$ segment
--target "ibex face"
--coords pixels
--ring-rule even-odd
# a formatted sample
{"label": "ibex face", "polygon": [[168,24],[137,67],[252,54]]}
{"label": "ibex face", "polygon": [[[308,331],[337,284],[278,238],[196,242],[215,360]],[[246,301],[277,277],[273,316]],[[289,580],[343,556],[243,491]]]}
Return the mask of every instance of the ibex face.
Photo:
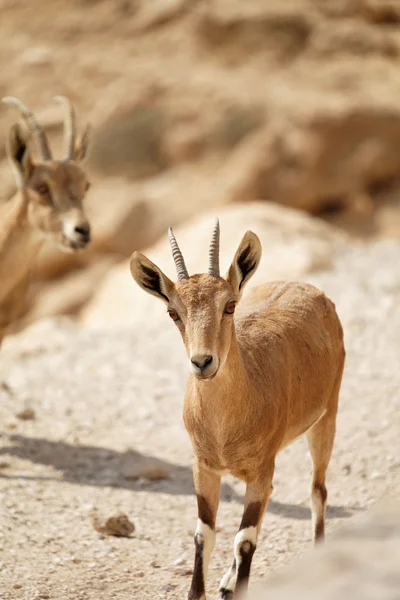
{"label": "ibex face", "polygon": [[236,303],[238,299],[231,285],[222,278],[216,278],[210,275],[204,274],[191,276],[187,281],[175,285],[168,304],[168,314],[176,324],[182,336],[189,359],[190,370],[198,379],[207,379],[215,376],[220,366],[224,364],[231,342],[233,327],[233,315]]}
{"label": "ibex face", "polygon": [[31,227],[49,237],[59,245],[68,249],[77,250],[85,247],[90,239],[90,226],[82,208],[82,200],[89,186],[84,171],[72,161],[64,163],[60,161],[51,161],[31,166],[31,171],[23,189],[27,204],[27,218]]}
{"label": "ibex face", "polygon": [[[88,141],[88,128],[77,141],[75,133],[75,116],[71,103],[65,97],[57,97],[58,101],[63,103],[67,110],[65,124],[65,135],[66,153],[63,160],[53,160],[45,134],[33,114],[17,98],[7,97],[2,101],[18,108],[28,127],[29,135],[25,133],[19,125],[13,125],[10,130],[7,150],[17,183],[25,203],[27,224],[34,230],[51,239],[64,249],[75,250],[84,248],[90,240],[90,226],[83,209],[82,202],[89,185],[85,172],[77,163],[85,157]],[[32,141],[36,143],[39,152],[40,160],[36,162],[32,159],[31,146]]]}
{"label": "ibex face", "polygon": [[179,328],[188,354],[191,373],[199,379],[211,379],[224,364],[230,348],[234,329],[233,315],[236,305],[240,298],[245,284],[255,272],[261,257],[261,246],[258,238],[253,232],[247,232],[242,240],[226,277],[222,278],[219,274],[219,225],[217,220],[215,227],[210,249],[209,273],[189,277],[182,255],[170,229],[170,239],[179,281],[175,284],[155,265],[143,255],[137,252],[132,255],[130,266],[132,275],[136,282],[146,291],[161,298],[167,305],[169,315]]}

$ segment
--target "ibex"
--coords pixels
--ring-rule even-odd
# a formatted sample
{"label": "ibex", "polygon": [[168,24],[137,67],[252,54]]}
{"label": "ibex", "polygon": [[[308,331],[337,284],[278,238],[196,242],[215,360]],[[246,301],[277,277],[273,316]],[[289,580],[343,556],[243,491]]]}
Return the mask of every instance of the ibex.
{"label": "ibex", "polygon": [[[28,129],[28,134],[17,124],[13,125],[8,133],[7,154],[17,183],[17,191],[14,197],[0,206],[0,344],[10,324],[14,322],[23,311],[32,267],[38,252],[47,238],[62,248],[73,251],[84,248],[90,240],[90,226],[82,208],[82,200],[89,186],[86,174],[77,163],[84,158],[87,150],[89,129],[87,127],[80,139],[76,137],[74,108],[66,97],[59,96],[55,99],[64,106],[66,112],[64,131],[65,155],[62,160],[54,160],[45,134],[35,116],[21,101],[14,97],[2,98],[3,102],[18,109]],[[33,161],[31,142],[35,142],[39,157],[39,161]]]}
{"label": "ibex", "polygon": [[194,478],[198,507],[198,521],[195,537],[195,561],[189,600],[205,599],[207,568],[215,542],[215,525],[219,496],[221,475],[228,472],[246,482],[244,510],[239,530],[234,541],[234,564],[222,579],[219,592],[222,598],[241,597],[246,594],[251,564],[263,516],[271,493],[275,459],[278,452],[303,434],[307,434],[313,465],[311,500],[313,536],[315,541],[324,539],[326,496],[325,476],[333,446],[339,393],[345,357],[342,328],[333,303],[321,291],[310,285],[293,282],[272,282],[255,288],[236,311],[245,286],[258,267],[261,256],[261,245],[257,236],[249,231],[244,235],[225,278],[219,275],[219,224],[217,219],[211,242],[208,273],[189,276],[182,254],[171,229],[169,235],[178,278],[176,285],[149,259],[137,252],[132,255],[130,267],[133,278],[146,291],[162,299],[168,307],[168,313],[179,329],[189,358],[190,373],[184,403],[184,422],[194,449]]}

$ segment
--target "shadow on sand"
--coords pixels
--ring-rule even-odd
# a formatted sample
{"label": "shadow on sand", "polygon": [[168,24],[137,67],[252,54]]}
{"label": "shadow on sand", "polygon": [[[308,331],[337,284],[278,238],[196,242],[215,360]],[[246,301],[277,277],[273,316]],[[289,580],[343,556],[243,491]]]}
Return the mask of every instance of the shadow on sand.
{"label": "shadow on sand", "polygon": [[[192,477],[192,472],[189,467],[177,465],[150,455],[143,454],[131,449],[125,452],[120,452],[96,446],[81,446],[69,444],[61,441],[56,442],[38,438],[31,438],[20,435],[2,435],[5,444],[0,450],[0,456],[12,456],[37,464],[49,466],[62,473],[62,480],[72,484],[129,489],[137,491],[148,491],[178,495],[190,495],[195,494]],[[288,518],[302,520],[310,520],[310,510],[305,506],[278,502],[271,500],[268,507],[268,512]],[[134,474],[150,467],[160,469],[168,473],[168,479],[144,483],[142,479],[134,479]],[[57,481],[60,477],[39,476],[35,474],[23,473],[14,474],[0,471],[0,479],[27,478],[25,479]],[[223,483],[221,487],[221,500],[243,503],[243,496],[237,493],[230,485]],[[329,506],[327,510],[327,518],[346,518],[352,516],[353,511],[341,506]]]}

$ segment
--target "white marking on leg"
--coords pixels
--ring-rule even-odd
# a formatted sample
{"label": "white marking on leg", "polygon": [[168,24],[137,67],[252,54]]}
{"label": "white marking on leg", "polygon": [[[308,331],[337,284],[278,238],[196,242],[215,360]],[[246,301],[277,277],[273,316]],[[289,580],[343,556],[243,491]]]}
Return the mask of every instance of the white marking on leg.
{"label": "white marking on leg", "polygon": [[236,564],[236,568],[231,567],[221,580],[220,585],[220,590],[224,589],[229,591],[234,592],[236,585],[238,569],[241,563],[242,559],[240,551],[243,542],[250,542],[254,546],[256,546],[257,540],[257,527],[249,527],[239,531],[236,535],[234,541],[234,553]]}
{"label": "white marking on leg", "polygon": [[237,568],[241,561],[240,550],[241,545],[246,541],[250,542],[255,547],[257,543],[257,527],[249,527],[241,530],[236,534],[234,541],[234,551],[237,564]]}
{"label": "white marking on leg", "polygon": [[203,572],[204,584],[206,585],[207,574],[208,572],[208,567],[211,555],[215,545],[216,537],[216,533],[206,524],[201,521],[201,519],[198,519],[197,524],[195,535],[203,545]]}
{"label": "white marking on leg", "polygon": [[222,590],[227,590],[232,592],[235,590],[237,577],[236,568],[231,567],[225,575],[221,578],[219,589]]}

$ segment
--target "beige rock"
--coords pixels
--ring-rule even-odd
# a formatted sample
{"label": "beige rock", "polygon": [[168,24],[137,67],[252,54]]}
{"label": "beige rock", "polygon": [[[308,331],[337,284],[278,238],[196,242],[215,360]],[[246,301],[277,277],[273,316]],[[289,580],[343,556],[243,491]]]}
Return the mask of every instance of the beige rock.
{"label": "beige rock", "polygon": [[[333,254],[340,252],[345,237],[335,229],[321,221],[298,212],[268,203],[256,202],[248,204],[222,207],[217,211],[221,225],[221,272],[227,271],[241,238],[248,228],[259,234],[263,248],[263,258],[259,269],[252,281],[253,285],[265,279],[288,278],[295,278],[305,273],[329,267]],[[140,325],[145,314],[149,319],[163,317],[164,307],[157,299],[144,293],[132,280],[129,269],[129,261],[124,261],[111,270],[90,304],[84,310],[81,317],[86,324],[115,327]],[[215,210],[176,229],[175,233],[185,257],[187,267],[190,273],[203,272],[207,270],[207,256],[213,219],[216,215]],[[175,278],[175,269],[166,233],[161,241],[155,246],[146,251],[147,255],[171,277]]]}
{"label": "beige rock", "polygon": [[397,2],[390,0],[365,0],[365,2],[361,3],[360,10],[361,14],[365,17],[367,21],[377,24],[396,24],[400,22],[400,8]]}
{"label": "beige rock", "polygon": [[76,270],[69,272],[63,277],[48,282],[41,286],[39,290],[33,290],[32,295],[33,297],[29,305],[28,311],[16,326],[18,328],[26,326],[27,324],[44,317],[60,315],[74,315],[89,301],[93,294],[98,283],[104,276],[115,262],[111,256],[106,256],[101,260],[96,261],[84,269]]}
{"label": "beige rock", "polygon": [[222,0],[216,2],[204,3],[197,22],[197,31],[203,43],[212,50],[225,53],[224,58],[231,63],[241,62],[247,58],[249,52],[258,52],[271,54],[274,59],[285,60],[302,51],[308,40],[313,28],[312,11],[304,11],[294,2],[281,3],[241,2],[236,1],[228,3]]}
{"label": "beige rock", "polygon": [[249,600],[290,600],[294,597],[299,600],[333,600],[339,598],[351,598],[355,600],[368,600],[373,597],[382,600],[396,600],[399,596],[400,585],[398,565],[398,559],[400,551],[400,502],[394,498],[380,503],[361,518],[357,519],[349,526],[341,528],[324,548],[312,551],[295,565],[281,574],[277,581],[252,592]]}
{"label": "beige rock", "polygon": [[109,176],[113,176],[128,173],[133,177],[140,178],[151,176],[163,170],[166,166],[162,145],[162,138],[165,126],[166,117],[164,108],[146,97],[146,102],[138,105],[134,103],[130,106],[115,110],[104,123],[102,123],[94,133],[92,150],[90,155],[89,164],[100,172]]}
{"label": "beige rock", "polygon": [[294,126],[286,122],[277,123],[258,132],[233,152],[221,171],[221,176],[226,182],[227,195],[231,201],[241,201],[265,198],[315,214],[327,214],[345,212],[356,212],[360,220],[359,201],[361,197],[371,198],[375,196],[384,182],[393,182],[400,172],[400,112],[395,108],[381,108],[378,112],[373,104],[358,107],[339,107],[327,113],[311,111]]}

